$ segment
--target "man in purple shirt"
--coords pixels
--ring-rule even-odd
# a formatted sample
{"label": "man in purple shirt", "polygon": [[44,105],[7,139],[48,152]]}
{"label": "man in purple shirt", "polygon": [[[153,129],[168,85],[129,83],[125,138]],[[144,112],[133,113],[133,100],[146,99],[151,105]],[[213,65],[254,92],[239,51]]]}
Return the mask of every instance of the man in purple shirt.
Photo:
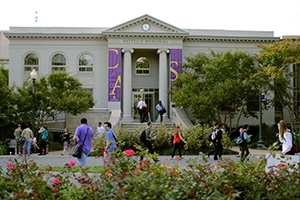
{"label": "man in purple shirt", "polygon": [[82,158],[77,158],[81,169],[81,174],[82,176],[77,179],[81,182],[84,182],[88,180],[88,177],[84,170],[86,166],[87,157],[90,152],[91,152],[92,146],[92,138],[94,134],[94,133],[93,129],[89,126],[87,124],[87,120],[86,118],[82,118],[81,121],[81,125],[77,127],[73,138],[77,146],[78,144],[79,146],[83,144],[83,151],[81,157]]}

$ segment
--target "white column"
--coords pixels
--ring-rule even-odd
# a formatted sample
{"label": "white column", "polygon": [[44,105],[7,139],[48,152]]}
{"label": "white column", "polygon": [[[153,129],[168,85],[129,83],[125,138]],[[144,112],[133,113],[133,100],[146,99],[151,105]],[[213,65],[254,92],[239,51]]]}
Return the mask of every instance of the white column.
{"label": "white column", "polygon": [[[167,49],[158,49],[157,53],[159,54],[159,100],[161,100],[164,105],[168,108],[168,86],[169,78],[168,69],[167,54],[170,51]],[[164,116],[165,118],[167,115],[167,113],[165,113]]]}
{"label": "white column", "polygon": [[124,57],[123,80],[122,79],[123,86],[123,99],[122,97],[123,105],[123,116],[122,120],[132,120],[131,110],[132,94],[132,69],[131,54],[135,51],[132,49],[122,49],[122,52],[124,53]]}

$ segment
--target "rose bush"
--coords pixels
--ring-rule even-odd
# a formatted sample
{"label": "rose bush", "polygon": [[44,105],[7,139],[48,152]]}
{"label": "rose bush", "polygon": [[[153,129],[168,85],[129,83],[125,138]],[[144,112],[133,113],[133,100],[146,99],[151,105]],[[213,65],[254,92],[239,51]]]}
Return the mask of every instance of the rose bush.
{"label": "rose bush", "polygon": [[[113,155],[116,159],[116,163],[98,173],[99,178],[86,184],[80,184],[75,182],[76,174],[73,170],[76,163],[73,160],[63,166],[65,166],[61,172],[57,173],[52,172],[51,166],[46,170],[39,170],[38,166],[33,161],[25,165],[20,163],[15,159],[6,164],[6,169],[2,169],[0,173],[0,189],[1,187],[0,199],[54,199],[58,200],[63,199],[83,199],[87,200],[94,199],[175,199],[260,199],[298,199],[300,192],[299,188],[300,172],[298,165],[280,164],[276,172],[275,171],[265,172],[266,159],[261,159],[257,162],[251,162],[239,163],[229,160],[225,160],[219,163],[211,164],[207,163],[203,164],[199,164],[196,160],[189,160],[189,165],[183,169],[178,166],[170,167],[164,164],[156,163],[151,160],[157,155],[149,155],[144,150],[137,146],[138,152],[131,149],[116,151]],[[145,155],[144,160],[140,163],[139,158],[141,154]],[[208,159],[204,155],[203,160]]]}

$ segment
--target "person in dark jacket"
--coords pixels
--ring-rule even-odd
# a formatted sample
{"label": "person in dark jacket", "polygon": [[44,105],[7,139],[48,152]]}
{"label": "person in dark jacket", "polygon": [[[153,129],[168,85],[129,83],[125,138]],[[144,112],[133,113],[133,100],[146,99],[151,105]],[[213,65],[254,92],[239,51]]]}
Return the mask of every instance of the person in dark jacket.
{"label": "person in dark jacket", "polygon": [[222,136],[224,130],[225,132],[225,125],[221,123],[218,125],[219,129],[217,132],[215,139],[215,145],[214,160],[222,160],[223,146],[222,141],[223,137]]}

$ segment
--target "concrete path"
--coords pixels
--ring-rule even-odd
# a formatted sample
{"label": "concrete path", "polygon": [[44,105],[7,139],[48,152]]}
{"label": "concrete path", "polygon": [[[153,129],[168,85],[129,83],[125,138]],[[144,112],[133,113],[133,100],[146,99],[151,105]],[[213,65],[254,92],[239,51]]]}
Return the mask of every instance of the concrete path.
{"label": "concrete path", "polygon": [[[61,151],[56,151],[52,152],[49,152],[49,154],[42,156],[38,156],[38,154],[31,154],[29,160],[33,160],[40,166],[62,166],[72,160],[76,161],[77,159],[70,156],[62,156],[60,155]],[[179,165],[180,167],[184,167],[188,165],[188,160],[193,159],[200,163],[205,163],[205,160],[203,160],[203,156],[197,155],[187,155],[189,156],[184,156],[184,159],[180,160],[172,160],[171,161],[170,156],[159,156],[160,163],[167,164],[165,165],[170,166]],[[0,166],[2,167],[6,167],[6,165],[9,161],[10,159],[15,158],[19,161],[21,162],[22,160],[22,156],[16,155],[8,155],[4,156],[0,156]],[[250,153],[251,155],[250,160],[258,160],[258,157],[263,156],[270,152],[268,150],[250,149]],[[88,157],[87,164],[87,166],[103,166],[103,157]],[[237,162],[239,162],[240,159],[235,155],[224,155],[223,158],[225,161],[228,157],[229,158]],[[211,156],[209,160],[209,163],[215,163],[218,162],[213,160],[213,156]],[[231,149],[237,152],[239,151],[239,147],[234,147]],[[207,158],[206,154],[204,157]]]}

